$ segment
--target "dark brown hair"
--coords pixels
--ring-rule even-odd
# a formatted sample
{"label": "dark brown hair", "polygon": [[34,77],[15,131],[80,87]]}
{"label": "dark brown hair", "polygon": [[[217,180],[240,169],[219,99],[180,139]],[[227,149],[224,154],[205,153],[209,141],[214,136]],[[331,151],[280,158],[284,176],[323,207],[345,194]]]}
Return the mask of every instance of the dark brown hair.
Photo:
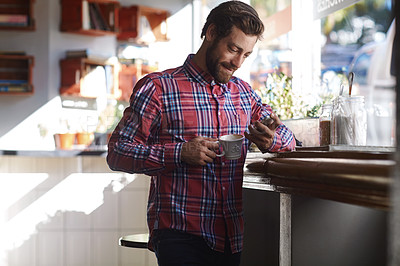
{"label": "dark brown hair", "polygon": [[241,30],[247,35],[252,35],[256,36],[260,39],[264,30],[264,26],[257,13],[251,6],[240,1],[233,0],[222,3],[211,11],[208,16],[205,24],[202,30],[201,37],[202,39],[204,37],[209,26],[213,23],[216,27],[217,35],[219,39],[227,36],[231,33],[233,25]]}

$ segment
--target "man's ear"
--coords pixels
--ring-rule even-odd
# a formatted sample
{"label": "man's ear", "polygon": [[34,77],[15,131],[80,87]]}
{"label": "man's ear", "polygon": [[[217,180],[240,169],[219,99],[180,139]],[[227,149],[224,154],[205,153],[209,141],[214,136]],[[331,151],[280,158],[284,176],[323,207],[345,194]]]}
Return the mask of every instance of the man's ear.
{"label": "man's ear", "polygon": [[207,29],[205,36],[206,41],[213,42],[216,37],[217,33],[216,32],[216,26],[214,24],[210,24],[208,28]]}

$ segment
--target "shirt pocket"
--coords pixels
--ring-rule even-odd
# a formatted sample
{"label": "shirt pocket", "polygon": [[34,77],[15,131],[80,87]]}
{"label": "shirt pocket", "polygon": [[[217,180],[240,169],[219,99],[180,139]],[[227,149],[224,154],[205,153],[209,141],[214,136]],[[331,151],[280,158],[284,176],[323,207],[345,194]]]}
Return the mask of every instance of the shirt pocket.
{"label": "shirt pocket", "polygon": [[239,107],[240,108],[236,108],[228,110],[225,111],[225,123],[224,121],[222,122],[226,124],[223,126],[224,130],[224,134],[241,134],[243,135],[247,127],[249,121],[249,117],[247,113]]}

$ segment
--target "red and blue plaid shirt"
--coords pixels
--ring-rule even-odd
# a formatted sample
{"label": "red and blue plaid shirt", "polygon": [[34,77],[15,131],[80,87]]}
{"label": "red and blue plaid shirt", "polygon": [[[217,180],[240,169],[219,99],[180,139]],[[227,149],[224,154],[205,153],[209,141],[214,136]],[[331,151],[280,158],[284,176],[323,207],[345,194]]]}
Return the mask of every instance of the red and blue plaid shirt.
{"label": "red and blue plaid shirt", "polygon": [[[107,160],[111,169],[131,173],[142,173],[152,176],[148,202],[148,222],[150,237],[154,229],[170,228],[201,236],[213,250],[224,252],[225,235],[229,237],[232,253],[242,251],[243,239],[242,191],[243,169],[247,151],[250,143],[246,138],[243,143],[241,159],[229,161],[219,157],[204,167],[188,165],[182,162],[180,156],[182,144],[197,136],[217,138],[227,134],[243,134],[251,122],[262,119],[271,113],[271,109],[263,105],[258,95],[243,81],[234,77],[226,84],[217,84],[210,75],[200,69],[192,60],[193,55],[189,55],[183,66],[157,73],[148,74],[136,84],[130,100],[130,106],[125,110],[124,115],[109,141]],[[294,150],[295,142],[292,132],[282,124],[277,129],[270,152]]]}

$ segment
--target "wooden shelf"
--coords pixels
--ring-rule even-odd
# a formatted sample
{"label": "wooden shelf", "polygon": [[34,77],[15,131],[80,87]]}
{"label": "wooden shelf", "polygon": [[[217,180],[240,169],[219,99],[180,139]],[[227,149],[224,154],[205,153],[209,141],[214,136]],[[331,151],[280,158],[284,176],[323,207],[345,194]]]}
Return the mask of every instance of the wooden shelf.
{"label": "wooden shelf", "polygon": [[139,63],[135,63],[137,64],[132,64],[128,65],[124,64],[121,64],[119,73],[118,73],[120,96],[118,99],[124,101],[129,102],[130,97],[134,86],[138,80],[147,74],[153,72],[157,70],[157,68],[146,65]]}
{"label": "wooden shelf", "polygon": [[115,35],[118,30],[119,1],[113,0],[61,0],[61,31],[78,34],[96,36],[111,35]]}
{"label": "wooden shelf", "polygon": [[82,97],[96,98],[101,95],[107,94],[105,95],[112,97],[119,92],[114,88],[118,88],[118,80],[114,78],[116,69],[114,64],[109,62],[106,60],[95,59],[91,58],[78,57],[76,58],[68,58],[60,60],[61,74],[61,80],[60,95],[70,95]]}
{"label": "wooden shelf", "polygon": [[33,94],[34,91],[34,87],[32,83],[32,71],[34,63],[34,56],[18,55],[0,55],[0,95],[8,94],[17,95],[22,95]]}
{"label": "wooden shelf", "polygon": [[166,22],[169,14],[166,10],[160,9],[137,5],[132,5],[134,6],[121,7],[119,11],[119,32],[116,38],[120,41],[125,41],[140,42],[144,30],[144,26],[142,22],[143,18],[147,19],[150,26],[150,30],[154,33],[155,41],[167,41],[167,26]]}
{"label": "wooden shelf", "polygon": [[31,31],[35,30],[35,21],[33,17],[33,6],[34,0],[0,0],[0,30],[16,30]]}

